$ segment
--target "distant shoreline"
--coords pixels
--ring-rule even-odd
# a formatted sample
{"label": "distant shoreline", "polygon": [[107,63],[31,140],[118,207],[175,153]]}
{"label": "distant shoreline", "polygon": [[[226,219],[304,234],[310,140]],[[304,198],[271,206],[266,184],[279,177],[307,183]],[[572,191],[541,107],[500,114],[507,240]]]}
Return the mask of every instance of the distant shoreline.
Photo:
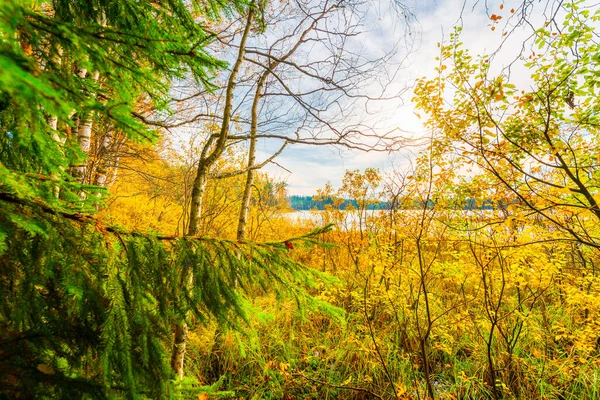
{"label": "distant shoreline", "polygon": [[[316,200],[319,196],[305,196],[293,195],[285,198],[286,201],[291,210],[298,211],[308,211],[313,210],[324,211],[326,206],[330,205],[339,204],[335,209],[345,210],[351,207],[352,209],[381,210],[403,209],[407,210],[422,209],[425,204],[419,200],[410,201],[410,205],[401,207],[395,206],[388,202],[372,202],[363,207],[359,206],[359,201],[352,199],[340,199],[328,198]],[[504,208],[495,204],[490,200],[486,200],[478,203],[474,198],[468,198],[453,206],[445,207],[449,209],[466,210],[491,210]],[[435,202],[428,200],[428,207],[433,207]],[[510,204],[507,201],[505,205]]]}

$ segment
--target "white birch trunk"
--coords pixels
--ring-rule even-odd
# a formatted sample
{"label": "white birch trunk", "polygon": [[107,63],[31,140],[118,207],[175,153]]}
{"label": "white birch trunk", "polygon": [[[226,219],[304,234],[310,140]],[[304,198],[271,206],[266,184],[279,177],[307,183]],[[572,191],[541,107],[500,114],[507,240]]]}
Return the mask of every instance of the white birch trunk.
{"label": "white birch trunk", "polygon": [[110,149],[112,142],[114,134],[113,130],[109,130],[105,135],[100,145],[98,152],[99,158],[100,156],[100,161],[96,168],[94,182],[95,185],[105,187],[108,181],[108,174],[112,164],[114,164],[110,156]]}
{"label": "white birch trunk", "polygon": [[[93,123],[92,113],[86,113],[79,118],[79,123],[77,129],[77,140],[80,151],[85,155],[75,164],[71,165],[70,172],[73,177],[80,183],[84,183],[86,176],[87,159],[91,143],[91,139]],[[92,77],[93,81],[97,81],[99,77],[99,72],[95,71]],[[86,70],[80,70],[78,74],[80,77],[84,78],[86,74]]]}
{"label": "white birch trunk", "polygon": [[262,94],[263,88],[265,84],[268,73],[265,71],[261,76],[257,83],[257,87],[255,91],[255,96],[253,100],[251,112],[250,141],[248,153],[248,161],[246,179],[240,212],[238,221],[237,240],[242,241],[245,239],[248,215],[250,208],[250,203],[253,183],[255,175],[256,150],[257,138],[258,116],[258,108],[263,95]]}

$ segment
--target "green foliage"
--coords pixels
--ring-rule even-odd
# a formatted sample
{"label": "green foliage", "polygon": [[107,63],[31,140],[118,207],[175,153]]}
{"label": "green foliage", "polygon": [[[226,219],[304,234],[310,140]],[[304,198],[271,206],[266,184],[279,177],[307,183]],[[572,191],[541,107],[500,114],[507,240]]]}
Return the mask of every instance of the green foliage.
{"label": "green foliage", "polygon": [[[204,30],[213,20],[242,11],[248,6],[242,1],[187,2],[175,0],[161,2],[139,1],[59,1],[51,2],[0,2],[0,260],[0,371],[0,396],[14,398],[163,398],[177,395],[194,383],[174,382],[169,362],[173,326],[183,322],[204,324],[215,322],[224,326],[239,326],[239,320],[246,321],[245,293],[251,290],[292,295],[299,303],[311,298],[301,286],[310,286],[320,275],[292,260],[287,253],[291,243],[311,245],[327,228],[281,242],[258,244],[206,238],[181,238],[131,232],[115,227],[104,227],[101,221],[91,216],[96,210],[100,188],[83,184],[71,176],[68,168],[85,161],[87,151],[80,145],[79,126],[88,118],[129,139],[150,141],[157,135],[147,124],[148,115],[168,115],[171,83],[188,79],[210,90],[212,76],[227,64],[212,57],[205,48],[214,36]],[[203,391],[215,392],[216,386]]]}
{"label": "green foliage", "polygon": [[[76,214],[60,214],[36,204],[5,198],[0,219],[2,232],[6,234],[4,251],[0,256],[1,270],[0,287],[3,297],[0,307],[0,348],[3,374],[0,395],[26,398],[46,396],[64,398],[74,397],[161,398],[173,393],[168,353],[171,345],[171,325],[183,320],[205,323],[215,321],[223,325],[237,326],[237,317],[245,318],[244,292],[256,283],[266,291],[292,293],[299,301],[308,296],[296,285],[310,285],[316,274],[288,258],[286,245],[281,242],[258,244],[203,238],[163,238],[152,235],[133,234],[102,226],[100,221]],[[326,229],[290,240],[298,243],[314,241],[314,236],[323,233]],[[181,283],[186,270],[194,275],[193,286]]]}
{"label": "green foliage", "polygon": [[[213,2],[75,1],[0,3],[0,327],[0,398],[171,398],[244,396],[250,398],[598,398],[600,303],[598,177],[598,72],[593,68],[600,52],[592,32],[600,16],[577,3],[565,4],[566,20],[559,33],[550,25],[536,31],[535,42],[541,51],[520,60],[530,72],[533,88],[518,89],[506,74],[493,75],[487,57],[475,58],[461,45],[459,28],[442,47],[437,79],[418,81],[415,103],[429,115],[428,125],[439,135],[415,163],[416,171],[383,184],[388,192],[379,196],[382,179],[375,170],[349,171],[339,191],[325,187],[323,220],[337,224],[307,232],[308,220],[293,228],[283,220],[269,225],[273,235],[290,239],[259,243],[200,237],[179,237],[125,230],[94,217],[97,189],[74,181],[66,169],[84,156],[72,131],[87,116],[129,138],[150,140],[155,133],[145,125],[145,115],[167,115],[170,83],[191,77],[207,88],[216,68],[225,67],[205,50],[212,36],[203,30],[212,20],[257,4]],[[175,380],[169,363],[174,327],[189,326],[186,377]],[[277,208],[285,189],[266,180],[257,184],[257,203]],[[337,275],[335,280],[300,264],[300,260]],[[227,198],[234,191],[222,185],[214,189]],[[496,206],[491,210],[482,210],[487,200]],[[472,166],[470,180],[460,176]],[[462,212],[460,204],[476,205]],[[348,208],[358,219],[350,222]],[[380,206],[390,210],[370,212]]]}
{"label": "green foliage", "polygon": [[[51,201],[47,188],[50,178],[53,185],[61,188],[67,206],[90,211],[85,202],[68,202],[79,199],[81,192],[93,194],[94,189],[73,183],[66,167],[84,157],[69,132],[76,127],[77,116],[92,115],[131,138],[139,140],[152,139],[156,134],[145,125],[142,115],[148,112],[168,112],[169,88],[173,80],[194,79],[198,84],[211,87],[210,80],[218,68],[226,65],[209,55],[205,48],[212,38],[195,19],[200,17],[218,18],[222,12],[229,13],[242,4],[234,2],[186,2],[171,0],[158,3],[147,1],[67,1],[22,3],[5,1],[0,4],[0,98],[0,173],[3,178],[0,182],[2,191],[29,197],[41,196]],[[52,118],[59,122],[56,129],[48,123]],[[92,73],[98,73],[99,79],[91,78]],[[26,180],[23,173],[31,173]]]}

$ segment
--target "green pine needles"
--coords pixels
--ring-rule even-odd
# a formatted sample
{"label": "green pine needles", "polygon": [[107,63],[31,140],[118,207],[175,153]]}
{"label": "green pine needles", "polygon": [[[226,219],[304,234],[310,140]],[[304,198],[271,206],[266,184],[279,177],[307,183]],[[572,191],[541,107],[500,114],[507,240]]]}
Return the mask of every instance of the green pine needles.
{"label": "green pine needles", "polygon": [[[243,2],[229,1],[188,2],[175,0],[157,2],[132,0],[96,1],[0,1],[0,154],[2,162],[0,166],[0,188],[6,192],[6,182],[14,191],[18,185],[21,195],[45,196],[47,201],[53,200],[47,191],[39,191],[39,182],[23,181],[14,172],[28,172],[45,181],[52,179],[64,198],[73,193],[72,200],[98,190],[71,177],[68,167],[84,163],[87,155],[78,145],[78,129],[82,122],[101,124],[128,138],[136,140],[153,140],[157,134],[145,124],[147,115],[169,114],[170,88],[173,81],[187,79],[209,89],[216,71],[227,64],[214,58],[205,49],[214,36],[204,31],[202,22],[242,7]],[[93,209],[83,201],[81,211]],[[88,196],[89,202],[96,196]]]}
{"label": "green pine needles", "polygon": [[[152,140],[156,135],[146,119],[169,114],[171,83],[185,79],[210,90],[212,77],[227,64],[212,57],[205,47],[215,36],[204,28],[211,20],[244,12],[249,3],[236,0],[221,1],[59,0],[55,1],[0,2],[0,398],[28,399],[33,398],[169,398],[185,385],[174,383],[169,357],[173,344],[173,328],[184,323],[216,321],[223,326],[234,326],[245,320],[244,295],[259,289],[311,300],[303,289],[319,275],[288,258],[286,242],[257,244],[198,237],[180,238],[132,232],[104,225],[92,216],[107,189],[89,184],[91,174],[86,170],[92,127],[101,127],[129,140]],[[320,230],[290,240],[298,244],[313,245]]]}
{"label": "green pine needles", "polygon": [[[257,288],[295,296],[299,301],[309,297],[304,290],[320,275],[287,257],[286,241],[257,244],[206,238],[173,238],[125,232],[113,227],[104,227],[98,220],[78,214],[56,213],[41,205],[21,201],[3,196],[0,216],[0,232],[4,235],[0,263],[0,371],[0,396],[19,398],[160,398],[174,396],[169,361],[173,325],[184,320],[202,323],[214,320],[225,326],[234,326],[245,319],[244,293]],[[290,240],[297,245],[312,245],[318,235],[331,228],[327,227]],[[185,284],[189,272],[193,277],[193,285]]]}

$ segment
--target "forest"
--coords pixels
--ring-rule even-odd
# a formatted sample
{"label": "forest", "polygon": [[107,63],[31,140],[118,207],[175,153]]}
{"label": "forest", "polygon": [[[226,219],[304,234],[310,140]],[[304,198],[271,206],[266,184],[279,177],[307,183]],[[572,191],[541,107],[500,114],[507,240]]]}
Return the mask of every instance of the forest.
{"label": "forest", "polygon": [[[359,0],[105,0],[1,0],[0,5],[0,399],[600,399],[600,245],[600,37],[600,5],[586,0],[455,1],[460,16],[451,32],[438,35],[430,69],[420,66],[420,76],[398,84],[407,58],[419,52],[420,11],[411,2]],[[348,168],[338,184],[327,183],[309,197],[270,171],[300,147],[316,154],[326,147],[363,154],[397,154],[411,148],[411,162],[391,168]],[[405,99],[423,126],[411,135],[383,110],[394,99]],[[475,22],[500,44],[484,53],[471,49],[464,24]],[[293,207],[311,209],[309,218],[299,218]],[[425,5],[431,14],[443,1]],[[501,56],[506,49],[517,51],[511,59]],[[466,14],[474,7],[485,7],[480,14]]]}

